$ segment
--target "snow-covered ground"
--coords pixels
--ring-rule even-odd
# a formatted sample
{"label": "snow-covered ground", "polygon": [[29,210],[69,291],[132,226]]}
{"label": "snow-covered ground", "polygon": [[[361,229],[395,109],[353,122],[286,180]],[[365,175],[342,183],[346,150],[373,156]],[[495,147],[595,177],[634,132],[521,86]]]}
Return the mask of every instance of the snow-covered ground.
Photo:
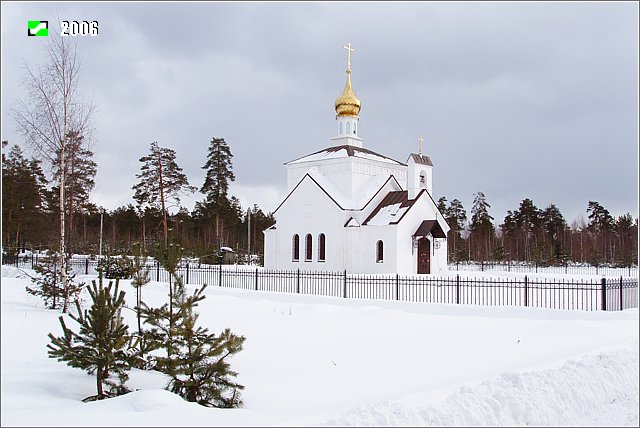
{"label": "snow-covered ground", "polygon": [[[245,348],[230,363],[239,374],[238,381],[245,385],[244,408],[230,410],[212,409],[189,403],[163,389],[166,379],[159,373],[134,370],[128,385],[137,392],[100,402],[84,403],[80,399],[95,393],[95,378],[46,356],[47,333],[61,334],[57,311],[45,310],[41,302],[24,291],[29,279],[14,267],[2,266],[1,426],[91,426],[404,425],[575,425],[638,426],[639,380],[639,338],[638,308],[615,312],[564,311],[517,307],[487,307],[346,299],[209,287],[199,309],[201,323],[216,333],[226,327],[246,337]],[[153,282],[143,289],[145,302],[156,306],[166,301],[167,285]],[[128,280],[120,283],[132,304],[136,295]],[[134,326],[134,312],[126,311],[126,319]],[[94,276],[76,277],[80,280],[90,281]]]}

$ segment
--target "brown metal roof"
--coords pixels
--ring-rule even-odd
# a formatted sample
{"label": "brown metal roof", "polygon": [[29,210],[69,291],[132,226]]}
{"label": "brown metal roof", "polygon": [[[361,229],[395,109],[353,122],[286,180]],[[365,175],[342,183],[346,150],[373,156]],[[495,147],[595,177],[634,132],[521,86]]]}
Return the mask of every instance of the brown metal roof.
{"label": "brown metal roof", "polygon": [[446,235],[441,227],[437,221],[438,220],[424,220],[420,225],[416,231],[413,236],[428,236],[429,232],[435,238],[446,238]]}
{"label": "brown metal roof", "polygon": [[380,154],[368,149],[354,146],[350,145],[341,145],[339,146],[334,146],[326,148],[294,160],[286,163],[285,164],[297,161],[306,157],[322,153],[324,152],[329,153],[336,152],[340,150],[346,150],[347,156],[351,157],[356,156],[357,158],[357,153],[362,153],[377,156],[394,162],[400,165],[406,165],[396,160]]}
{"label": "brown metal roof", "polygon": [[[417,199],[408,200],[408,191],[392,191],[387,194],[379,204],[367,218],[363,223],[363,225],[367,225],[369,221],[383,208],[387,206],[396,204],[401,203],[400,208],[411,207]],[[398,220],[389,224],[397,224],[400,219]]]}
{"label": "brown metal roof", "polygon": [[409,158],[412,158],[416,164],[421,164],[430,166],[434,166],[433,165],[429,157],[425,155],[421,155],[412,153]]}

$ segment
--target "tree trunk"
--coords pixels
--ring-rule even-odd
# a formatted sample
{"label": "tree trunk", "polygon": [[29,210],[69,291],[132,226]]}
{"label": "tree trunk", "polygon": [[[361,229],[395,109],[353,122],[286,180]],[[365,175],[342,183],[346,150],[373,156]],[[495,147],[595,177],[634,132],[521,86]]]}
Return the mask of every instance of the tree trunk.
{"label": "tree trunk", "polygon": [[159,183],[161,203],[163,218],[164,243],[166,248],[168,244],[168,228],[166,211],[165,207],[164,188],[163,184],[162,161],[160,157],[158,158],[159,170]]}
{"label": "tree trunk", "polygon": [[98,367],[96,373],[97,398],[101,400],[104,396],[103,385],[103,369],[101,365],[98,365]]}
{"label": "tree trunk", "polygon": [[169,345],[167,349],[168,356],[171,356],[171,348],[173,332],[173,313],[172,290],[172,274],[173,273],[169,272]]}
{"label": "tree trunk", "polygon": [[[68,312],[69,288],[67,285],[66,264],[65,233],[65,180],[66,176],[65,165],[65,159],[66,155],[65,151],[66,145],[66,141],[61,141],[61,161],[59,186],[60,188],[60,252],[61,268],[60,273],[61,281],[65,294],[65,298],[63,304],[63,313]],[[64,138],[66,138],[66,102],[65,105],[65,123]]]}

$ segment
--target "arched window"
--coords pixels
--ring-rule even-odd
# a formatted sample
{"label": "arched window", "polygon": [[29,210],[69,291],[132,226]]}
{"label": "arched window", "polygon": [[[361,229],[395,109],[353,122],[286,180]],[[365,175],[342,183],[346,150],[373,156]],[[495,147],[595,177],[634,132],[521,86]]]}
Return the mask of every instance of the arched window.
{"label": "arched window", "polygon": [[382,263],[384,259],[384,252],[383,245],[383,241],[379,240],[376,245],[376,262],[378,263]]}
{"label": "arched window", "polygon": [[346,129],[346,134],[350,134],[351,132],[351,126],[350,122],[347,122]]}
{"label": "arched window", "polygon": [[354,136],[356,134],[357,126],[356,122],[354,122],[353,127],[353,132]]}
{"label": "arched window", "polygon": [[341,121],[339,124],[339,135],[342,135],[343,131],[343,124]]}
{"label": "arched window", "polygon": [[311,234],[307,234],[305,240],[305,261],[311,261],[312,259],[312,236]]}
{"label": "arched window", "polygon": [[318,237],[318,261],[325,261],[325,234],[321,233]]}
{"label": "arched window", "polygon": [[299,255],[300,239],[298,234],[294,234],[292,240],[292,260],[294,261],[298,261],[299,259]]}
{"label": "arched window", "polygon": [[425,188],[426,188],[426,173],[424,170],[420,172],[420,184],[419,182],[420,187]]}

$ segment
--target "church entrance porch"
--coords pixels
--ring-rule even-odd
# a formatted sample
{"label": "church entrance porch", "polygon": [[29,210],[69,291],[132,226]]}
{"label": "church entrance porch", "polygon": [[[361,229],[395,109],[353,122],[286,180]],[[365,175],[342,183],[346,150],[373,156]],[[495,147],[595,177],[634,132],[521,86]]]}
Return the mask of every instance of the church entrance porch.
{"label": "church entrance porch", "polygon": [[417,263],[417,274],[430,274],[430,242],[428,238],[424,237],[418,240]]}

